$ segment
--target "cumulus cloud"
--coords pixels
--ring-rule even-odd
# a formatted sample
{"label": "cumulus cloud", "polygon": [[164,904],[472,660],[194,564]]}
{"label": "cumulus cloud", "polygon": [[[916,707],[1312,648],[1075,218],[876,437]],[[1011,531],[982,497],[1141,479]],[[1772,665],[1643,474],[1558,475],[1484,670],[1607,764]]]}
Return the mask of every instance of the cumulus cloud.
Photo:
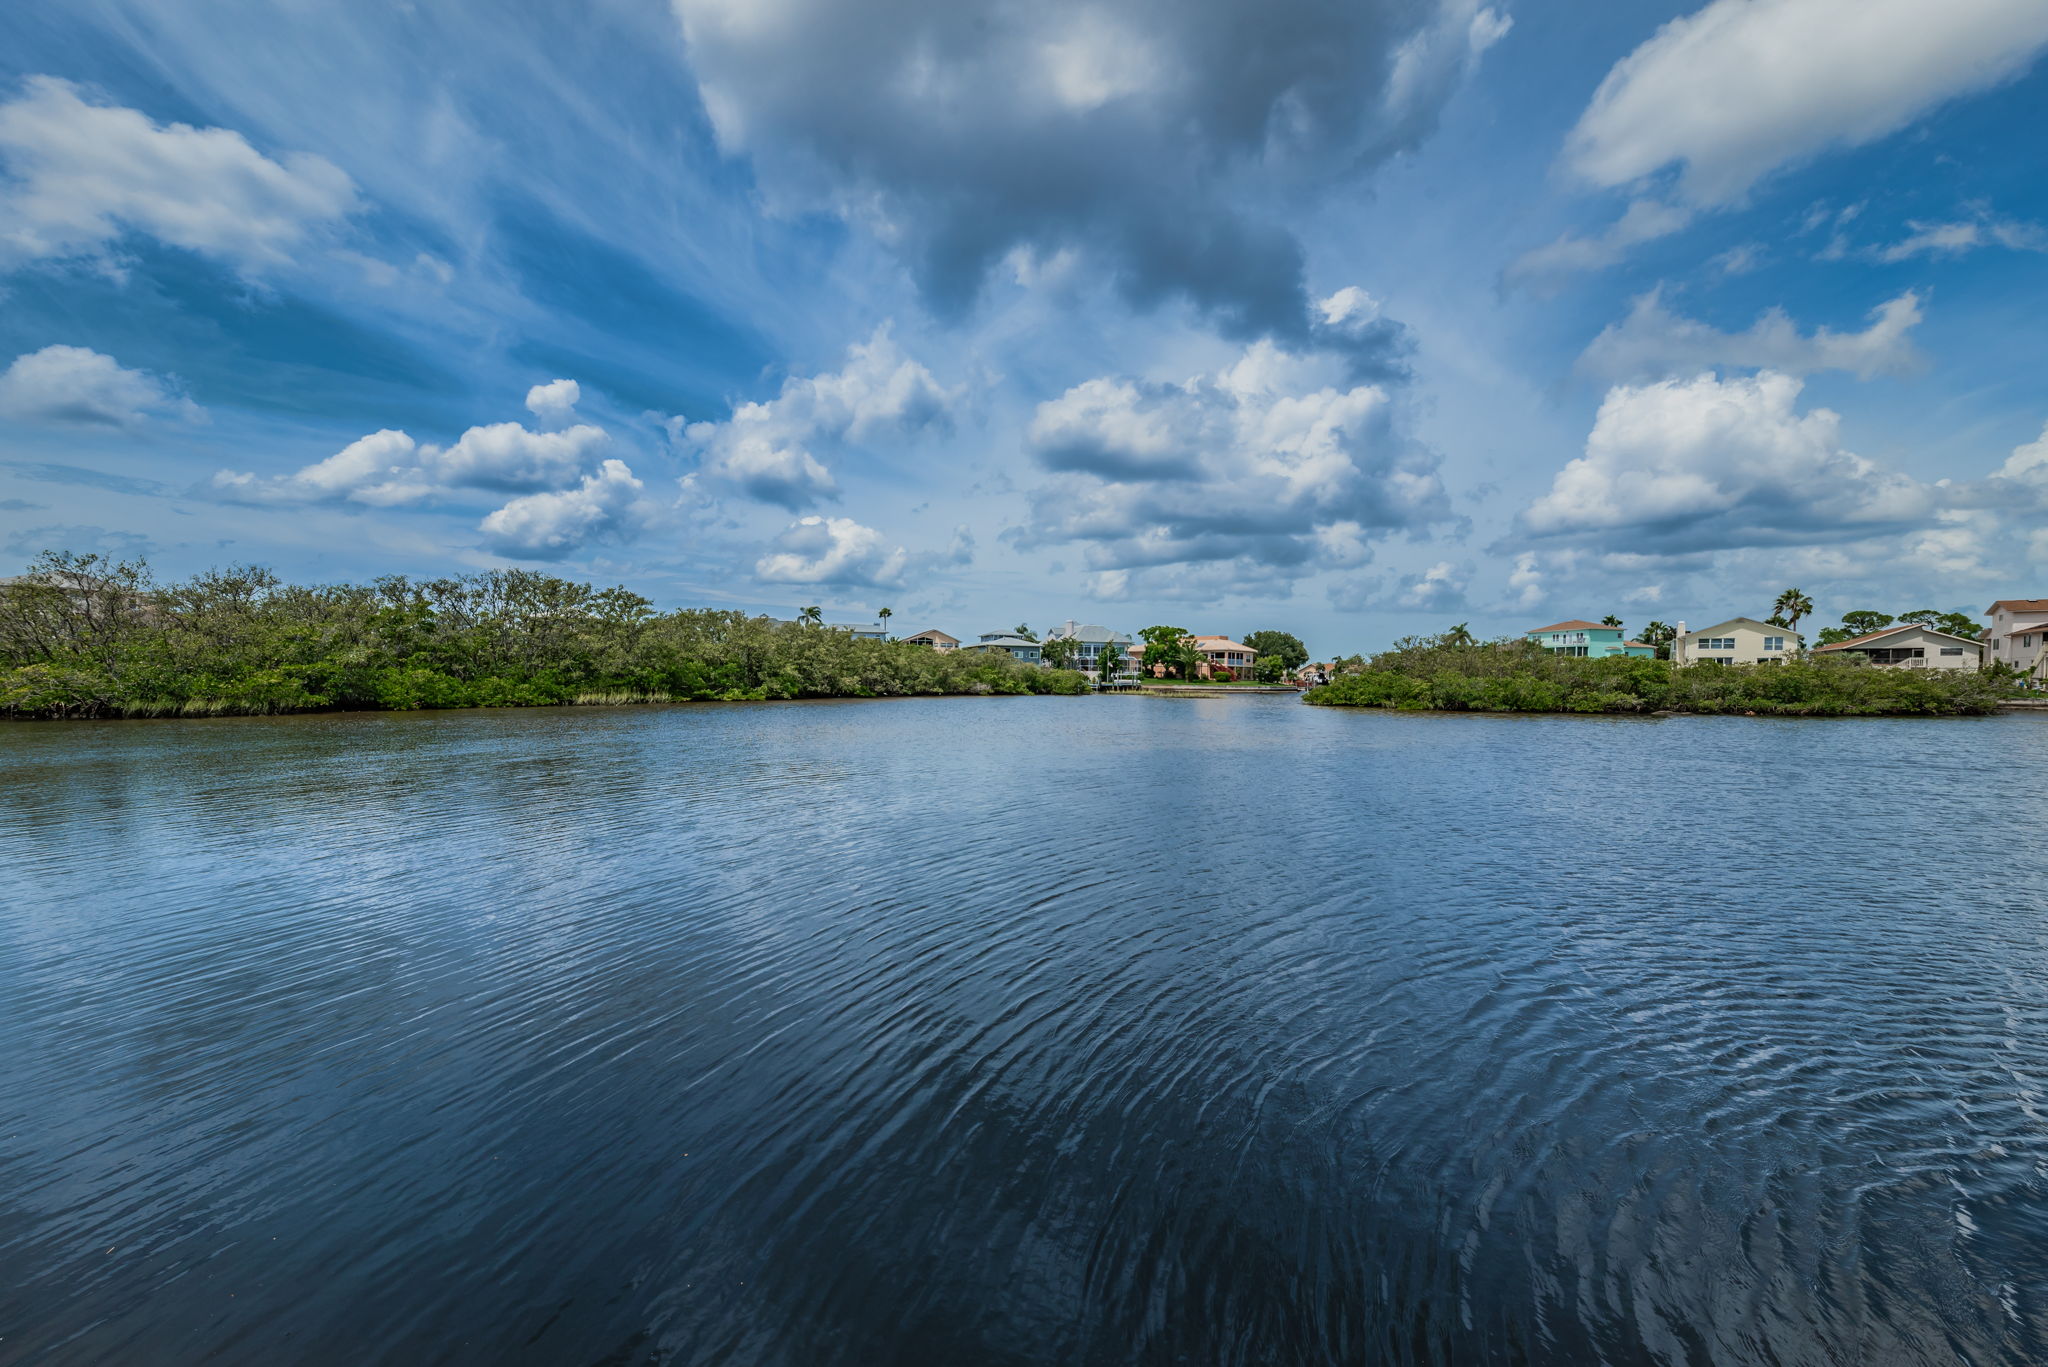
{"label": "cumulus cloud", "polygon": [[[378,506],[410,505],[465,490],[517,493],[563,490],[573,486],[611,439],[602,427],[582,423],[557,431],[535,431],[512,421],[470,427],[449,447],[419,442],[402,430],[384,429],[358,439],[333,455],[280,478],[222,469],[212,483],[224,495],[248,501],[287,503],[349,501]],[[553,414],[566,413],[576,397],[574,381],[557,381],[529,392],[528,407]],[[534,397],[549,390],[536,408]]]}
{"label": "cumulus cloud", "polygon": [[906,438],[947,427],[954,393],[941,386],[926,367],[904,355],[885,324],[866,342],[851,346],[846,365],[835,373],[787,379],[776,399],[741,404],[726,421],[692,423],[682,428],[682,439],[702,453],[697,479],[794,511],[838,498],[837,482],[811,449],[819,444],[862,443],[888,438]]}
{"label": "cumulus cloud", "polygon": [[1825,370],[1845,371],[1863,379],[1911,371],[1921,360],[1908,335],[1923,319],[1920,295],[1910,290],[1872,309],[1870,326],[1859,332],[1838,332],[1823,326],[1805,335],[1781,308],[1770,308],[1747,330],[1733,334],[1672,312],[1663,303],[1660,288],[1637,297],[1627,318],[1604,329],[1579,358],[1579,373],[1605,380],[1642,380],[1721,367],[1761,368],[1802,375]]}
{"label": "cumulus cloud", "polygon": [[1767,370],[1751,378],[1700,377],[1612,388],[1604,400],[1582,456],[1569,462],[1522,515],[1523,529],[1537,537],[1570,539],[1588,546],[1656,555],[1682,554],[1710,549],[1816,543],[1905,530],[1926,524],[1937,509],[1939,490],[1873,464],[1841,446],[1838,414],[1823,408],[1799,412],[1800,380]]}
{"label": "cumulus cloud", "polygon": [[643,498],[643,484],[623,461],[608,458],[574,488],[535,493],[516,498],[486,516],[479,525],[489,548],[506,557],[540,560],[560,559],[594,541],[621,538],[640,528],[654,513],[653,505]]}
{"label": "cumulus cloud", "polygon": [[1094,378],[1039,406],[1030,429],[1031,450],[1055,478],[1032,495],[1030,520],[1017,537],[1021,544],[1080,543],[1096,571],[1128,571],[1154,566],[1240,562],[1235,576],[1296,576],[1326,564],[1355,565],[1367,559],[1371,540],[1448,519],[1448,504],[1433,460],[1395,430],[1385,389],[1347,382],[1335,358],[1297,355],[1260,340],[1218,374],[1171,383],[1125,378]]}
{"label": "cumulus cloud", "polygon": [[1579,175],[1600,186],[1624,186],[1682,162],[1679,191],[1693,205],[1716,206],[1739,202],[1756,181],[1780,167],[1807,160],[1830,147],[1863,145],[1886,135],[1949,99],[1993,86],[2023,72],[2048,42],[2048,9],[2036,0],[1954,0],[1934,6],[1924,0],[1717,0],[1666,25],[1611,69],[1567,140],[1566,161]]}
{"label": "cumulus cloud", "polygon": [[811,515],[790,524],[777,540],[777,549],[755,562],[756,576],[765,582],[889,588],[902,586],[910,558],[902,545],[891,547],[882,533],[848,518]]}
{"label": "cumulus cloud", "polygon": [[907,257],[932,302],[946,312],[967,308],[999,261],[1026,277],[1040,264],[1075,256],[1106,272],[1126,299],[1141,306],[1184,297],[1233,336],[1273,335],[1306,345],[1316,324],[1303,285],[1303,251],[1277,206],[1418,144],[1475,61],[1509,27],[1502,15],[1471,0],[1335,5],[1318,0],[1278,0],[1250,9],[1232,0],[1137,0],[1117,6],[1071,0],[672,0],[720,145],[750,155],[774,198],[806,207],[822,203],[869,224]]}
{"label": "cumulus cloud", "polygon": [[1341,612],[1360,612],[1372,609],[1411,612],[1456,612],[1468,609],[1467,592],[1471,568],[1443,560],[1416,572],[1397,576],[1390,587],[1380,575],[1352,575],[1340,577],[1330,585],[1326,596],[1331,605]]}
{"label": "cumulus cloud", "polygon": [[98,254],[124,232],[137,231],[250,271],[285,263],[318,227],[338,222],[358,206],[356,190],[348,175],[320,157],[295,152],[273,161],[232,130],[157,124],[137,110],[89,103],[76,85],[46,76],[30,77],[17,98],[0,106],[0,267],[40,258]]}
{"label": "cumulus cloud", "polygon": [[569,379],[558,379],[529,388],[525,401],[526,407],[542,422],[552,424],[567,423],[574,415],[574,409],[580,401],[580,387],[576,381]]}
{"label": "cumulus cloud", "polygon": [[55,424],[133,428],[156,416],[172,416],[188,421],[203,420],[203,411],[162,378],[145,371],[123,367],[112,357],[83,347],[54,345],[17,357],[0,376],[0,418]]}

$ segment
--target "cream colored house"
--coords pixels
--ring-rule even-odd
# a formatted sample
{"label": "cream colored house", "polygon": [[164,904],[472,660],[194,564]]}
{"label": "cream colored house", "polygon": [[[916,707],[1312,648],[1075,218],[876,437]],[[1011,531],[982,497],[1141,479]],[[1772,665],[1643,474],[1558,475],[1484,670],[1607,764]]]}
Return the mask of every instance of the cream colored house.
{"label": "cream colored house", "polygon": [[1193,645],[1203,658],[1201,676],[1207,678],[1216,669],[1227,668],[1237,675],[1247,674],[1256,660],[1256,654],[1248,647],[1225,636],[1197,635],[1192,638]]}
{"label": "cream colored house", "polygon": [[1706,662],[1747,665],[1780,663],[1803,648],[1805,638],[1797,631],[1744,617],[1738,617],[1698,631],[1687,631],[1682,622],[1672,644],[1672,660],[1680,665]]}
{"label": "cream colored house", "polygon": [[1984,612],[1992,621],[1984,636],[1984,660],[1988,663],[2004,663],[2035,679],[2048,678],[2048,599],[1998,600]]}
{"label": "cream colored house", "polygon": [[903,638],[903,643],[924,646],[939,651],[949,651],[958,649],[961,643],[958,638],[937,629],[926,629],[914,635]]}
{"label": "cream colored house", "polygon": [[1862,656],[1874,665],[1892,668],[1975,671],[1981,668],[1982,650],[1977,641],[1944,633],[1916,623],[1903,623],[1886,629],[1818,647],[1813,654],[1853,654]]}

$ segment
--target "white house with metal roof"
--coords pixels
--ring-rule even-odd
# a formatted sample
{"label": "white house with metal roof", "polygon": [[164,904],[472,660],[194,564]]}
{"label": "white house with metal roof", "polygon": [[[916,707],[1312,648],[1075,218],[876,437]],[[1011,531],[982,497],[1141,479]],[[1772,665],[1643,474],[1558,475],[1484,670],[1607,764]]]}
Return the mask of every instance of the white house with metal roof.
{"label": "white house with metal roof", "polygon": [[1977,641],[1941,632],[1917,623],[1901,623],[1885,629],[1817,647],[1813,654],[1855,654],[1880,667],[1963,671],[1976,671],[1981,667],[1982,649]]}
{"label": "white house with metal roof", "polygon": [[1804,647],[1804,635],[1792,629],[1744,617],[1737,617],[1697,631],[1688,631],[1681,622],[1672,644],[1672,660],[1681,665],[1705,662],[1748,665],[1781,663]]}

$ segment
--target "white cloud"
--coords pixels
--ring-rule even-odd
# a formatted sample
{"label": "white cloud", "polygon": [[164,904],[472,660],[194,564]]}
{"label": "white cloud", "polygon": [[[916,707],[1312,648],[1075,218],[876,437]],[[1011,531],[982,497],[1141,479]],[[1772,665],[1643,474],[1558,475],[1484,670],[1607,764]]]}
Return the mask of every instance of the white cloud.
{"label": "white cloud", "polygon": [[778,549],[756,561],[755,575],[765,582],[883,587],[901,587],[909,558],[903,546],[890,547],[881,533],[849,518],[812,516],[793,522],[777,540]]}
{"label": "white cloud", "polygon": [[821,443],[862,443],[888,438],[905,438],[947,427],[954,393],[941,386],[926,367],[902,354],[884,323],[867,342],[850,347],[847,364],[835,373],[787,379],[776,399],[739,405],[727,421],[688,424],[682,437],[702,452],[699,478],[794,511],[839,496],[835,479],[810,448]]}
{"label": "white cloud", "polygon": [[1448,506],[1433,460],[1393,429],[1388,394],[1378,386],[1348,384],[1335,358],[1297,356],[1261,340],[1221,372],[1175,384],[1111,377],[1092,379],[1039,406],[1029,433],[1035,455],[1056,479],[1035,493],[1022,544],[1084,543],[1090,566],[1099,570],[1243,561],[1235,577],[1283,570],[1282,578],[1310,572],[1321,563],[1361,564],[1369,540],[1448,519]]}
{"label": "white cloud", "polygon": [[1900,241],[1872,252],[1876,259],[1888,263],[1896,263],[1917,257],[1957,256],[1982,247],[1997,246],[2013,250],[2048,252],[2048,233],[2040,225],[1980,212],[1970,218],[1944,222],[1908,221],[1910,234]]}
{"label": "white cloud", "polygon": [[568,379],[558,379],[529,388],[525,401],[526,407],[541,421],[552,425],[566,422],[575,416],[574,409],[580,401],[580,387],[576,381]]}
{"label": "white cloud", "polygon": [[404,431],[385,429],[358,439],[335,454],[281,478],[224,470],[214,476],[214,487],[231,497],[251,501],[289,503],[345,500],[377,506],[394,506],[447,497],[459,490],[514,492],[561,490],[574,484],[610,439],[604,429],[584,423],[557,431],[534,431],[511,421],[468,428],[451,447],[420,443]]}
{"label": "white cloud", "polygon": [[1600,270],[1624,258],[1632,247],[1679,232],[1692,222],[1693,210],[1647,198],[1634,199],[1620,219],[1593,238],[1568,233],[1548,245],[1531,250],[1509,265],[1502,278],[1510,285],[1547,285],[1563,275]]}
{"label": "white cloud", "polygon": [[1825,542],[1925,525],[1935,510],[1939,491],[1850,453],[1841,445],[1838,414],[1826,409],[1797,412],[1801,381],[1767,370],[1753,378],[1721,379],[1711,375],[1610,389],[1584,451],[1555,476],[1551,489],[1526,508],[1521,522],[1528,533],[1646,554],[1669,555],[1719,548]]}
{"label": "white cloud", "polygon": [[1721,367],[1762,368],[1800,375],[1826,370],[1846,371],[1866,380],[1878,374],[1896,374],[1912,370],[1921,360],[1908,335],[1923,319],[1918,293],[1908,291],[1872,309],[1870,326],[1859,332],[1838,332],[1823,326],[1805,335],[1781,308],[1771,308],[1743,333],[1728,333],[1669,311],[1663,304],[1660,289],[1638,296],[1627,318],[1604,329],[1578,360],[1579,373],[1607,380],[1640,380]]}
{"label": "white cloud", "polygon": [[316,156],[297,152],[274,161],[255,150],[240,134],[226,129],[157,124],[136,110],[88,103],[72,83],[39,75],[26,81],[23,94],[0,107],[0,163],[6,170],[0,204],[0,267],[38,258],[99,253],[125,231],[144,232],[166,243],[210,255],[246,271],[284,264],[317,227],[337,222],[358,206],[354,184],[339,168]]}
{"label": "white cloud", "polygon": [[0,417],[21,421],[132,428],[155,416],[173,416],[188,421],[203,421],[203,411],[162,378],[145,371],[121,367],[113,357],[83,347],[54,345],[17,357],[0,376]]}
{"label": "white cloud", "polygon": [[654,514],[652,505],[642,498],[643,484],[623,461],[608,458],[575,488],[529,494],[513,500],[486,516],[479,525],[489,548],[507,557],[543,560],[559,559],[593,541],[628,536]]}
{"label": "white cloud", "polygon": [[1738,203],[1756,181],[1777,168],[1809,159],[1832,146],[1859,146],[1888,134],[1951,98],[1990,87],[2020,74],[2048,42],[2048,7],[2036,0],[1715,0],[1693,14],[1672,20],[1609,71],[1566,143],[1566,160],[1576,172],[1599,186],[1625,186],[1682,162],[1681,193],[1695,205]]}

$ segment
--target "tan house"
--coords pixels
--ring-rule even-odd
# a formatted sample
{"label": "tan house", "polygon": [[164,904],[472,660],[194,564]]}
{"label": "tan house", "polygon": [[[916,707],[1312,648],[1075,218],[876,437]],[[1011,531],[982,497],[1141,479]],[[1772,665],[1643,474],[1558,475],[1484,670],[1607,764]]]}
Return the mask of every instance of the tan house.
{"label": "tan house", "polygon": [[1902,623],[1886,629],[1818,647],[1813,654],[1858,654],[1874,665],[1893,668],[1975,671],[1981,668],[1982,649],[1977,641],[1944,633],[1916,623]]}
{"label": "tan house", "polygon": [[936,629],[926,629],[916,634],[902,639],[904,644],[925,646],[938,651],[950,651],[958,649],[961,643],[959,639]]}
{"label": "tan house", "polygon": [[1983,638],[1985,663],[2004,663],[2035,679],[2048,678],[2048,598],[2027,600],[1998,600],[1984,611],[1992,621]]}
{"label": "tan house", "polygon": [[1234,675],[1247,676],[1257,655],[1248,647],[1225,636],[1196,636],[1192,637],[1193,644],[1202,657],[1201,677],[1210,677],[1217,668],[1228,668]]}
{"label": "tan house", "polygon": [[1804,636],[1797,631],[1744,617],[1738,617],[1698,631],[1687,631],[1681,622],[1672,644],[1672,660],[1681,665],[1705,662],[1748,665],[1780,663],[1804,647]]}

